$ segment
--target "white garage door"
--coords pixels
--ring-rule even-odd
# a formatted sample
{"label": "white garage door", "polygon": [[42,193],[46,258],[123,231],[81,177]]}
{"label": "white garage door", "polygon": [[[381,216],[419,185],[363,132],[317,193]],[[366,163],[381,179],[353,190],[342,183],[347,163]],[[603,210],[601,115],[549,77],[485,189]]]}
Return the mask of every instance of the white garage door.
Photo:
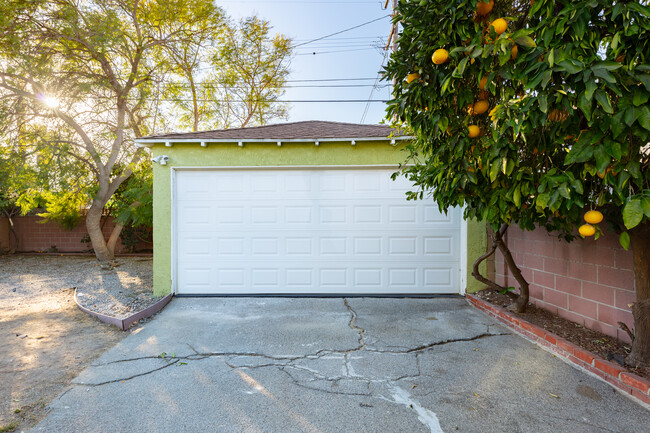
{"label": "white garage door", "polygon": [[460,212],[456,209],[444,216],[431,200],[406,201],[404,192],[412,188],[406,180],[391,181],[390,176],[394,169],[347,168],[343,169],[253,169],[177,170],[175,176],[175,289],[178,294],[405,294],[459,293]]}

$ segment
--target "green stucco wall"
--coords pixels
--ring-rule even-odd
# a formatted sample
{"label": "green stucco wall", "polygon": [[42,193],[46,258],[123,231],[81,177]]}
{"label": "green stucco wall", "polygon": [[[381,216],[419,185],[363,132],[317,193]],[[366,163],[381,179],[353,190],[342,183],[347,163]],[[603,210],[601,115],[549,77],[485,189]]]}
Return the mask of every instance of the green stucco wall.
{"label": "green stucco wall", "polygon": [[[485,222],[478,222],[474,220],[467,220],[467,282],[466,293],[473,293],[485,288],[485,285],[477,280],[471,275],[474,262],[482,255],[486,252],[487,244],[487,239],[486,226]],[[485,260],[479,267],[481,274],[485,276],[487,269],[487,264]]]}
{"label": "green stucco wall", "polygon": [[[171,202],[172,187],[171,182],[171,172],[173,167],[260,166],[363,165],[397,165],[405,160],[407,153],[398,145],[392,145],[387,142],[357,142],[354,147],[349,142],[321,142],[319,147],[311,143],[283,143],[281,147],[273,143],[247,143],[241,148],[235,143],[210,143],[206,149],[196,143],[173,143],[172,147],[167,147],[163,144],[156,144],[151,148],[154,156],[165,155],[169,156],[169,163],[164,166],[153,164],[154,176],[154,227],[153,231],[154,249],[154,293],[160,296],[171,292],[171,217],[172,213]],[[473,251],[468,258],[469,264],[473,263],[474,251],[478,256],[485,248],[485,232],[484,225],[470,224],[468,228],[468,251]],[[468,290],[478,290],[470,274],[468,280]]]}

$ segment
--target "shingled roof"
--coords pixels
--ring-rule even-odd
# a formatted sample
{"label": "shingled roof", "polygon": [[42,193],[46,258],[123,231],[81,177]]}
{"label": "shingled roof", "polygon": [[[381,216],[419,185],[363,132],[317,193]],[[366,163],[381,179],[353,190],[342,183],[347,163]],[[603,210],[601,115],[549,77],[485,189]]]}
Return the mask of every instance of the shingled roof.
{"label": "shingled roof", "polygon": [[394,134],[394,130],[389,125],[377,125],[359,124],[325,121],[304,121],[254,127],[237,128],[185,133],[175,133],[156,135],[136,139],[136,143],[172,142],[181,141],[185,142],[220,141],[252,141],[256,140],[267,141],[305,140],[307,141],[341,139],[375,139],[404,138],[399,134]]}

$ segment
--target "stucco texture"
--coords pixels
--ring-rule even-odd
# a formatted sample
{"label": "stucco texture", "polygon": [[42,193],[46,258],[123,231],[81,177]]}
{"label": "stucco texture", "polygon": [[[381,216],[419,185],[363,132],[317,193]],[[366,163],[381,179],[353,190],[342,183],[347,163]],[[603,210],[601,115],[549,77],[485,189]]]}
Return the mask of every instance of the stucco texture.
{"label": "stucco texture", "polygon": [[[154,293],[160,296],[171,292],[172,245],[171,233],[172,203],[172,186],[171,173],[173,168],[190,167],[226,167],[299,166],[334,166],[393,165],[397,168],[398,164],[404,161],[407,155],[400,144],[392,145],[387,141],[371,141],[357,142],[354,146],[348,142],[325,142],[316,147],[313,142],[305,143],[283,143],[281,147],[273,143],[246,143],[242,148],[235,143],[211,143],[205,148],[196,143],[172,143],[172,147],[167,147],[163,144],[154,144],[151,148],[154,157],[166,154],[169,158],[167,165],[154,164]],[[473,263],[472,254],[481,254],[480,249],[485,250],[485,230],[471,223],[468,227],[468,251],[473,251],[468,258],[468,263]],[[474,283],[467,289],[475,291]],[[467,282],[472,283],[471,275]]]}

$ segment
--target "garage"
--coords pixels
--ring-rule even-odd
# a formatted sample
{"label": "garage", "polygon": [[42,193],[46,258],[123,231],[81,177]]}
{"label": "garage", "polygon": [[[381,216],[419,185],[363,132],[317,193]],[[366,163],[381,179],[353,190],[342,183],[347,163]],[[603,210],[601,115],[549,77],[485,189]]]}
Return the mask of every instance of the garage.
{"label": "garage", "polygon": [[463,219],[459,208],[443,215],[432,200],[407,201],[405,193],[414,187],[403,177],[390,179],[407,153],[401,151],[409,137],[397,135],[388,126],[309,121],[249,128],[160,135],[138,139],[136,144],[151,149],[154,165],[154,292],[161,295],[171,292],[180,296],[200,296],[297,295],[318,296],[463,294],[466,289],[468,246],[480,239]]}
{"label": "garage", "polygon": [[405,201],[405,193],[411,186],[403,178],[393,182],[390,177],[395,168],[289,168],[250,169],[180,170],[175,174],[176,196],[175,222],[177,294],[320,294],[339,295],[362,294],[417,294],[458,292],[459,280],[460,224],[457,210],[443,216],[431,201]]}

